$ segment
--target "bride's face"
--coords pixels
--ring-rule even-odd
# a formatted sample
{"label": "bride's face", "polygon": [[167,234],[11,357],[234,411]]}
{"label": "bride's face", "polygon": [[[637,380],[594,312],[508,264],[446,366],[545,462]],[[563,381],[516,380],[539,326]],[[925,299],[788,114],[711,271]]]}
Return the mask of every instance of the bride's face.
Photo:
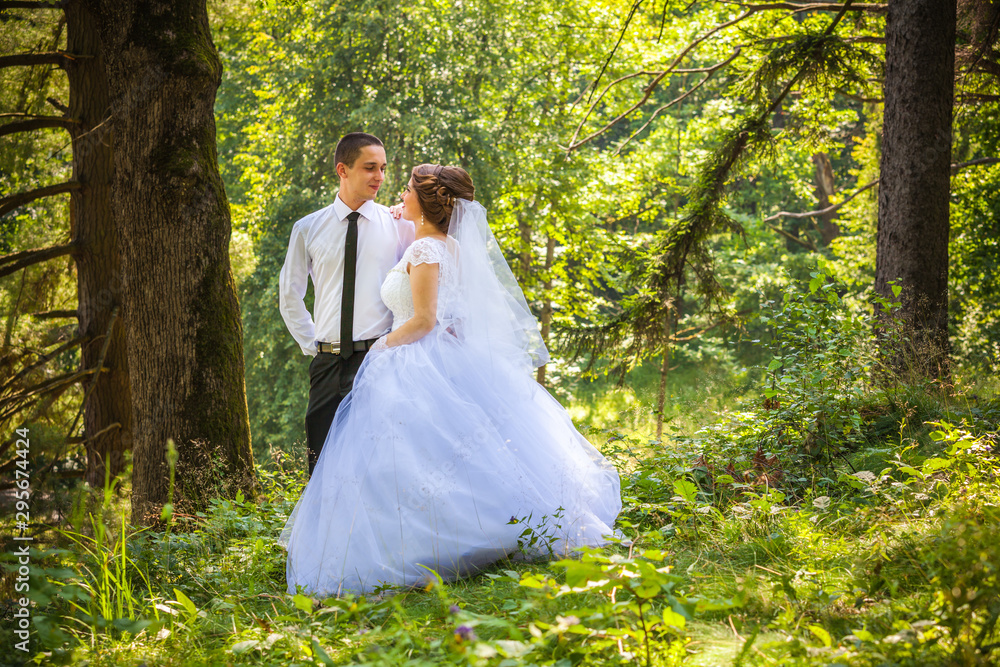
{"label": "bride's face", "polygon": [[421,218],[422,212],[419,203],[418,197],[414,189],[412,176],[410,180],[404,188],[402,195],[403,210],[402,217],[413,222],[419,222]]}

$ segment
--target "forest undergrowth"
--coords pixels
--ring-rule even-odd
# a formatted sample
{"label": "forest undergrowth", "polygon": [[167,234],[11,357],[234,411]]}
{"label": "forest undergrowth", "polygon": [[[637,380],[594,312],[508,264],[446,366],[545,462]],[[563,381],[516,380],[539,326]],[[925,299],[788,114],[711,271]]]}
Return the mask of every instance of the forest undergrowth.
{"label": "forest undergrowth", "polygon": [[[582,429],[621,472],[623,503],[616,541],[606,548],[585,550],[572,558],[529,563],[513,558],[467,580],[365,596],[321,599],[285,594],[284,551],[275,541],[305,482],[301,462],[278,453],[257,465],[264,492],[256,499],[215,500],[205,512],[165,512],[165,531],[131,528],[127,520],[127,486],[81,496],[71,517],[32,552],[29,581],[33,608],[31,653],[18,653],[6,631],[0,660],[41,664],[134,665],[475,665],[505,667],[528,665],[994,665],[1000,655],[1000,534],[998,432],[1000,405],[995,380],[968,380],[956,369],[953,384],[902,381],[879,368],[877,336],[903,336],[890,328],[874,334],[868,315],[853,314],[834,285],[817,273],[807,289],[793,290],[763,311],[773,335],[761,343],[768,356],[749,392],[730,406],[688,416],[658,441],[633,417]],[[552,544],[559,513],[524,526],[524,548]],[[7,562],[3,589],[13,582],[18,565]]]}

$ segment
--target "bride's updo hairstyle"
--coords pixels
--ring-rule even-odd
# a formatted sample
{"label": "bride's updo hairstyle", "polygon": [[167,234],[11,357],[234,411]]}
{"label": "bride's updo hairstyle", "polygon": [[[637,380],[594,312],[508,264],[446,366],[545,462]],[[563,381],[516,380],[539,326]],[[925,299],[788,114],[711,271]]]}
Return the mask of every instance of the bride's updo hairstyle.
{"label": "bride's updo hairstyle", "polygon": [[428,164],[424,164],[414,167],[411,174],[420,207],[427,221],[434,225],[442,233],[448,233],[450,219],[456,199],[473,200],[475,188],[470,176],[463,168]]}

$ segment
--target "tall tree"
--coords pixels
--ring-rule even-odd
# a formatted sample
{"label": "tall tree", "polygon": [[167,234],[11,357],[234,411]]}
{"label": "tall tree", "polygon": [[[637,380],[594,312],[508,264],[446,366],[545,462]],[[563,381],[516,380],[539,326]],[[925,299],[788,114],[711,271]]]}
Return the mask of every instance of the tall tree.
{"label": "tall tree", "polygon": [[164,5],[135,0],[87,0],[99,18],[112,96],[115,155],[113,206],[122,245],[123,305],[129,324],[129,356],[134,422],[133,522],[154,522],[168,499],[167,441],[172,439],[178,448],[176,502],[198,507],[212,494],[252,493],[256,488],[245,394],[241,317],[228,255],[231,226],[228,202],[218,169],[213,108],[222,69],[211,37],[205,0],[184,0]]}
{"label": "tall tree", "polygon": [[112,478],[125,470],[124,454],[131,446],[132,422],[126,344],[126,325],[120,314],[121,263],[118,248],[118,236],[111,207],[111,190],[113,170],[113,140],[108,121],[110,96],[102,48],[95,18],[81,0],[70,0],[66,5],[68,51],[80,56],[67,71],[70,85],[69,115],[75,121],[70,127],[73,149],[74,180],[86,186],[70,194],[70,219],[71,237],[78,246],[75,253],[78,288],[77,318],[80,332],[87,340],[81,347],[82,369],[96,368],[97,372],[88,384],[83,407],[84,435],[88,457],[86,479],[93,487],[99,487],[108,473]]}
{"label": "tall tree", "polygon": [[902,287],[900,314],[910,341],[905,350],[887,350],[896,366],[909,368],[930,376],[947,375],[948,339],[948,259],[952,113],[954,98],[954,64],[956,17],[956,0],[890,0],[886,26],[885,109],[884,113],[879,202],[875,288],[883,297],[892,298],[892,282],[897,280]]}
{"label": "tall tree", "polygon": [[[61,392],[75,382],[83,382],[84,398],[80,410],[84,428],[82,437],[75,436],[78,420],[74,420],[68,435],[70,442],[83,442],[87,453],[86,480],[93,486],[101,486],[108,472],[112,478],[124,470],[124,453],[131,443],[131,411],[125,344],[126,330],[119,311],[120,265],[116,231],[111,210],[110,191],[113,162],[112,136],[106,121],[110,103],[101,43],[93,16],[80,0],[57,2],[0,3],[0,12],[9,9],[44,10],[63,9],[65,13],[66,50],[8,56],[5,64],[56,65],[66,71],[70,101],[60,117],[23,113],[11,115],[19,120],[0,126],[0,136],[46,129],[64,129],[71,135],[73,173],[70,181],[3,198],[2,212],[11,212],[41,197],[69,193],[69,242],[47,248],[18,253],[0,259],[0,276],[15,270],[27,270],[32,264],[71,254],[76,268],[78,306],[75,310],[35,313],[35,318],[59,320],[75,317],[79,323],[77,341],[81,348],[81,370],[47,386],[44,391],[16,390],[17,377],[26,378],[28,369],[39,367],[36,360],[27,360],[27,367],[15,375],[10,400],[1,414],[12,417],[11,408],[26,408],[47,393]],[[50,103],[58,108],[62,104],[50,98]]]}

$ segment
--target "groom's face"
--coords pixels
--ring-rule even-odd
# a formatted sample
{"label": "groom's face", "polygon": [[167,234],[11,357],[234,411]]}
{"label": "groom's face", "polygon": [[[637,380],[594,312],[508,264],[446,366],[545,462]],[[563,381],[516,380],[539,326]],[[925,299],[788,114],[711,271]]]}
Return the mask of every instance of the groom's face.
{"label": "groom's face", "polygon": [[362,148],[360,154],[353,165],[349,167],[342,163],[337,165],[337,170],[341,180],[341,189],[353,199],[362,200],[371,200],[375,198],[379,189],[384,181],[386,165],[386,158],[384,148],[375,144]]}

